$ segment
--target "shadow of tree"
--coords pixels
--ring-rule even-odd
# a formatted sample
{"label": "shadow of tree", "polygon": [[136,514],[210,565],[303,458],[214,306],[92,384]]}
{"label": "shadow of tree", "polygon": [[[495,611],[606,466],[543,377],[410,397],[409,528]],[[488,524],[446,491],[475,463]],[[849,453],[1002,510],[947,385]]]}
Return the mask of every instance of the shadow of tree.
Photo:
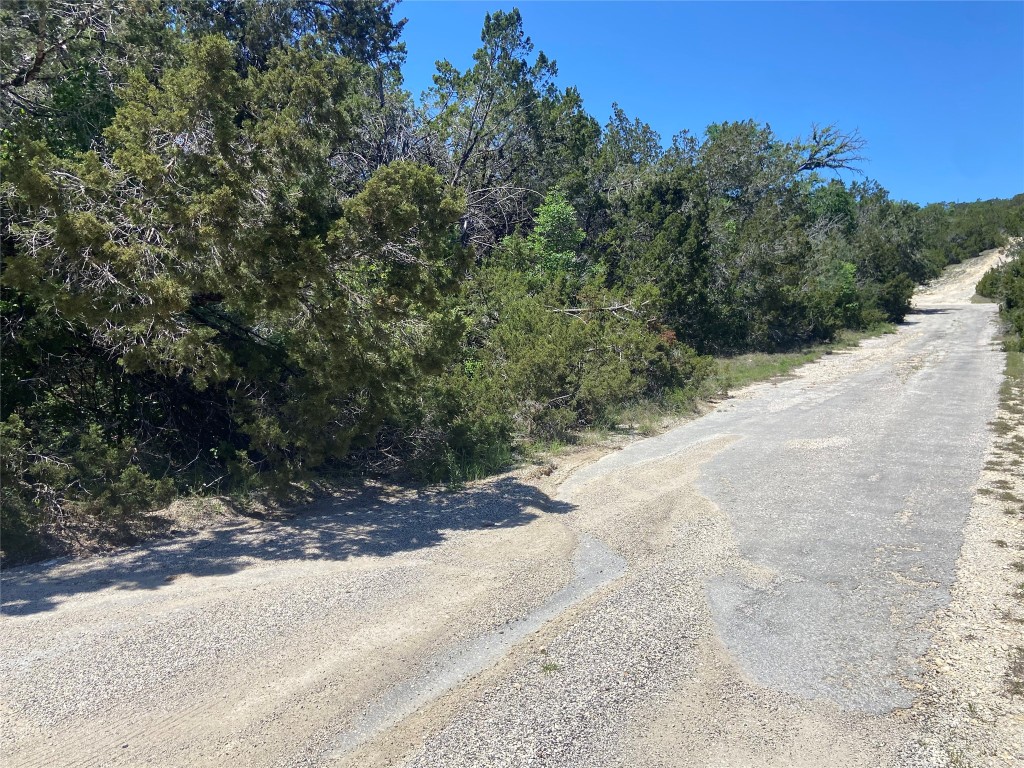
{"label": "shadow of tree", "polygon": [[392,554],[437,546],[453,531],[493,528],[510,528],[526,525],[543,513],[567,513],[575,507],[553,499],[533,487],[508,477],[455,493],[439,491],[412,491],[398,494],[365,487],[349,497],[318,502],[288,519],[267,521],[257,525],[248,522],[218,527],[180,538],[149,543],[112,556],[74,562],[60,561],[15,567],[5,572],[2,599],[2,613],[13,616],[28,615],[53,609],[64,597],[111,588],[147,590],[157,589],[181,575],[204,576],[235,573],[259,562],[295,560],[342,560],[359,556],[385,557]]}
{"label": "shadow of tree", "polygon": [[954,307],[919,307],[910,309],[902,321],[896,324],[901,327],[912,327],[925,321],[926,316],[948,314],[959,310]]}

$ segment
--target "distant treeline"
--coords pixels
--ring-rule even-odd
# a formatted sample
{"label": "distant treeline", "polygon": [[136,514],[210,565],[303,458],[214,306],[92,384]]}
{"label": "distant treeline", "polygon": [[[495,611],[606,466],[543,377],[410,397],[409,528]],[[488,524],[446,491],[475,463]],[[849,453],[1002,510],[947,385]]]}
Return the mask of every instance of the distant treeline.
{"label": "distant treeline", "polygon": [[714,365],[709,355],[790,349],[831,338],[841,330],[903,319],[915,284],[1024,230],[1024,198],[921,207],[893,200],[879,184],[854,175],[865,141],[833,125],[810,126],[806,136],[786,140],[754,121],[715,124],[664,143],[648,125],[617,108],[603,125],[586,111],[577,90],[555,86],[556,63],[533,50],[517,11],[487,15],[473,63],[466,71],[440,61],[432,88],[416,100],[402,88],[403,45],[394,3],[347,0],[231,0],[30,2],[4,2],[0,14],[0,210],[2,214],[2,487],[4,552],[22,558],[76,534],[123,537],[137,515],[182,494],[286,488],[326,472],[394,473],[452,482],[505,466],[521,441],[565,440],[582,426],[604,424],[626,401],[682,402]]}

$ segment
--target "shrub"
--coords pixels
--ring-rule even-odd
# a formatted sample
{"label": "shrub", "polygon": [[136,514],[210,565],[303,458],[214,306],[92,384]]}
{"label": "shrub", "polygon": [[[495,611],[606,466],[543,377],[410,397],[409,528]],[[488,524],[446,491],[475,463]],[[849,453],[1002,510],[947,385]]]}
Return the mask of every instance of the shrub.
{"label": "shrub", "polygon": [[1008,325],[1011,337],[1007,342],[1011,347],[1020,345],[1024,330],[1024,242],[1018,240],[1008,251],[1009,261],[988,271],[982,278],[976,289],[978,294],[996,300],[1000,303],[1001,313]]}
{"label": "shrub", "polygon": [[115,541],[131,538],[132,523],[137,516],[168,502],[176,489],[170,477],[157,477],[152,467],[143,466],[138,448],[132,439],[110,435],[98,424],[92,423],[82,432],[41,433],[32,431],[18,415],[13,414],[0,424],[0,445],[3,480],[0,489],[3,511],[1,537],[5,559],[26,559],[42,552],[47,541],[68,542],[81,535]]}
{"label": "shrub", "polygon": [[901,322],[911,308],[911,302],[915,287],[913,280],[905,274],[898,274],[897,276],[887,281],[869,293],[878,309],[885,313],[885,319],[891,322]]}

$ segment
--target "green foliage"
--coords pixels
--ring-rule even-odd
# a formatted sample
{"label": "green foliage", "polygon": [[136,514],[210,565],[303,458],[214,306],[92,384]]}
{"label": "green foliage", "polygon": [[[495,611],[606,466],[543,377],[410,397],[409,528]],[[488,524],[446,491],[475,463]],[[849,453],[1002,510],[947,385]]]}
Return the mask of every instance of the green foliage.
{"label": "green foliage", "polygon": [[878,289],[876,302],[879,308],[885,312],[887,320],[891,322],[901,322],[910,310],[912,297],[915,286],[910,277],[905,274],[899,274],[885,283]]}
{"label": "green foliage", "polygon": [[1009,259],[1004,263],[988,271],[977,285],[977,294],[999,301],[1001,313],[1008,326],[1007,348],[1011,350],[1024,351],[1022,340],[1024,336],[1024,242],[1016,240],[1008,250]]}
{"label": "green foliage", "polygon": [[[754,121],[713,124],[700,136],[682,132],[666,150],[655,130],[616,106],[604,126],[586,111],[578,90],[555,87],[556,64],[533,47],[517,10],[488,14],[469,69],[443,62],[419,107],[401,87],[402,27],[393,0],[192,0],[170,4],[42,0],[4,5],[0,17],[0,257],[0,319],[4,351],[0,393],[4,555],[26,556],[82,533],[111,540],[129,538],[143,516],[175,494],[280,488],[323,471],[408,472],[427,479],[461,483],[507,467],[525,444],[570,441],[582,426],[611,426],[629,409],[688,402],[714,374],[708,355],[795,349],[906,314],[915,282],[1024,230],[1024,199],[925,207],[896,202],[876,182],[843,183],[827,174],[856,167],[863,140],[829,125],[788,141]],[[1013,265],[982,281],[1018,330],[1024,302]]]}
{"label": "green foliage", "polygon": [[468,411],[478,406],[496,414],[508,414],[505,431],[525,438],[566,439],[575,427],[600,421],[612,405],[690,381],[701,364],[692,351],[665,334],[653,332],[641,311],[620,292],[604,288],[599,275],[585,282],[574,305],[567,305],[557,280],[534,292],[528,277],[500,266],[481,269],[474,281],[473,309],[486,330],[468,359],[453,375],[449,386],[468,395]]}
{"label": "green foliage", "polygon": [[822,265],[819,272],[807,281],[807,313],[811,326],[811,333],[814,338],[830,339],[842,328],[857,328],[868,324],[864,315],[864,297],[857,284],[857,268],[853,263],[838,260],[832,260]]}
{"label": "green foliage", "polygon": [[446,60],[439,61],[433,87],[424,94],[427,130],[432,148],[428,158],[456,187],[465,191],[467,208],[463,221],[465,239],[486,250],[527,221],[524,193],[540,173],[535,160],[544,155],[541,126],[546,122],[551,130],[552,111],[558,111],[561,100],[552,81],[558,69],[541,51],[531,63],[533,44],[524,32],[520,12],[515,9],[508,13],[500,11],[485,16],[480,47],[473,55],[473,66],[463,73]]}
{"label": "green foliage", "polygon": [[538,209],[534,228],[527,240],[529,246],[539,267],[549,279],[574,272],[578,273],[577,252],[585,237],[584,232],[577,223],[575,211],[561,192],[553,191],[548,193],[543,204]]}
{"label": "green foliage", "polygon": [[551,194],[537,212],[537,225],[529,238],[509,236],[483,265],[474,270],[458,301],[468,315],[464,352],[433,385],[410,433],[436,427],[441,437],[433,450],[423,451],[413,464],[420,474],[433,479],[464,480],[508,465],[512,443],[567,441],[583,426],[609,423],[623,404],[644,398],[659,397],[699,381],[709,373],[711,362],[675,340],[674,333],[658,325],[651,309],[657,301],[654,291],[632,292],[606,286],[606,271],[598,267],[583,277],[570,263],[571,249],[583,240],[572,207],[559,194]]}
{"label": "green foliage", "polygon": [[[155,472],[156,467],[143,465],[145,458],[132,438],[109,434],[98,424],[90,422],[84,432],[41,433],[33,430],[15,413],[0,424],[0,447],[2,455],[5,552],[28,556],[39,547],[40,534],[62,539],[75,529],[100,527],[124,531],[132,517],[169,501],[174,493],[174,481]],[[89,526],[82,526],[82,519],[93,521]]]}
{"label": "green foliage", "polygon": [[994,200],[954,204],[938,203],[926,206],[920,212],[925,234],[923,249],[924,257],[938,269],[947,264],[958,263],[979,253],[1005,244],[1007,236],[1024,234],[1024,193],[1009,200]]}
{"label": "green foliage", "polygon": [[[421,377],[442,367],[462,329],[456,311],[441,304],[456,289],[470,254],[457,241],[456,226],[464,206],[434,169],[403,159],[376,168],[365,178],[354,177],[335,158],[358,148],[355,127],[366,112],[365,83],[373,79],[365,65],[339,54],[329,35],[272,44],[255,61],[223,32],[178,40],[175,54],[161,70],[131,70],[98,147],[72,153],[34,136],[29,121],[4,139],[3,167],[5,331],[18,341],[12,364],[25,376],[5,376],[4,419],[15,415],[28,430],[29,456],[47,456],[11,469],[30,488],[52,488],[53,503],[35,500],[21,517],[23,530],[44,530],[59,507],[108,519],[143,510],[164,500],[171,485],[185,491],[193,481],[183,468],[219,463],[235,481],[280,485],[346,453],[392,415]],[[172,444],[162,468],[139,460],[138,431],[153,447]],[[197,441],[181,430],[204,410],[213,415],[209,439]],[[116,399],[85,396],[84,383]],[[197,452],[186,458],[176,442],[188,442]]]}

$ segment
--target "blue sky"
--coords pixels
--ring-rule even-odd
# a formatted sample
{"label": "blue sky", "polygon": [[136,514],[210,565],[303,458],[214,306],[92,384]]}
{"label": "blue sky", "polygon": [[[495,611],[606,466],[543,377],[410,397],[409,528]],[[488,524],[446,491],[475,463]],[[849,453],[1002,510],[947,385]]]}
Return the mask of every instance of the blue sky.
{"label": "blue sky", "polygon": [[471,63],[485,12],[519,6],[526,31],[537,48],[558,62],[560,87],[577,86],[590,113],[604,124],[615,102],[662,133],[664,143],[683,128],[699,133],[710,123],[751,118],[769,123],[779,136],[789,139],[807,132],[812,122],[835,122],[845,129],[858,129],[868,142],[863,170],[891,191],[893,197],[921,203],[1008,197],[1024,191],[1024,2],[912,3],[650,2],[443,2],[439,0],[405,0],[395,13],[408,19],[403,38],[407,44],[406,85],[415,95],[430,85],[435,61],[444,57],[463,70]]}

